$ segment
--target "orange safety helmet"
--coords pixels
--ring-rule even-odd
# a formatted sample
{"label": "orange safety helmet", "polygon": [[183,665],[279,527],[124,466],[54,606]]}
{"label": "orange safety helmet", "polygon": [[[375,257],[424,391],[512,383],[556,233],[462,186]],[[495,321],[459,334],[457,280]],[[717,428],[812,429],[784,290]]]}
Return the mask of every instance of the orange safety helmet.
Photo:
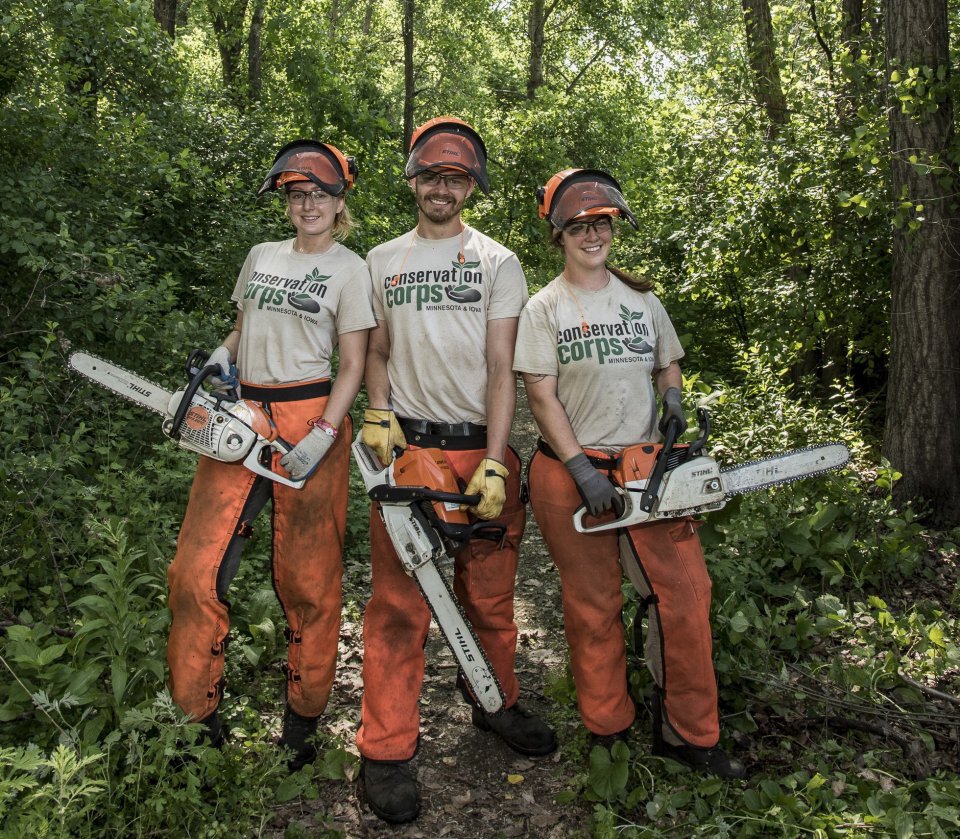
{"label": "orange safety helmet", "polygon": [[600,170],[570,168],[553,175],[545,186],[538,189],[536,193],[540,218],[547,218],[554,227],[561,230],[571,221],[586,216],[608,215],[623,217],[637,230],[639,224],[627,205],[618,182],[609,174]]}
{"label": "orange safety helmet", "polygon": [[455,117],[443,116],[432,119],[415,129],[411,137],[410,152],[405,169],[406,178],[412,178],[430,168],[452,169],[464,171],[474,179],[484,193],[489,193],[489,184],[486,168],[486,148],[480,135],[467,123]]}
{"label": "orange safety helmet", "polygon": [[354,186],[358,170],[353,156],[346,156],[335,146],[307,139],[295,140],[281,148],[274,159],[274,164],[257,192],[257,196],[291,182],[311,182],[333,196],[338,196]]}

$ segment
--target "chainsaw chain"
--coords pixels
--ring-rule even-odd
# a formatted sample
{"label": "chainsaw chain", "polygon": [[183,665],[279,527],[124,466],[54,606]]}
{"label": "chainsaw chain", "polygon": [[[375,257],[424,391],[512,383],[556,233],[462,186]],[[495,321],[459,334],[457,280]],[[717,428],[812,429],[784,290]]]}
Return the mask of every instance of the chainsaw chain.
{"label": "chainsaw chain", "polygon": [[[732,492],[727,492],[725,497],[730,498],[743,493],[755,491],[779,485],[784,485],[825,474],[837,468],[837,466],[832,466],[809,472],[802,475],[776,480],[767,481],[753,486],[745,487]],[[782,457],[784,453],[781,453],[749,461],[738,463],[734,465],[720,468],[720,474],[734,471],[772,461]],[[797,449],[793,449],[787,452],[791,455],[813,451],[836,445],[835,443],[821,443]]]}
{"label": "chainsaw chain", "polygon": [[[165,412],[156,410],[143,402],[136,400],[127,393],[118,390],[98,380],[89,378],[81,371],[71,365],[71,369],[86,380],[106,389],[115,395],[140,407],[163,416],[168,416]],[[110,366],[139,380],[147,381],[157,389],[171,393],[168,389],[136,372],[132,371],[117,363],[103,358],[91,352],[83,351],[84,355]]]}
{"label": "chainsaw chain", "polygon": [[[493,714],[483,711],[488,716],[499,716],[506,708],[506,697],[501,684],[481,642],[477,636],[472,624],[465,613],[459,599],[454,592],[446,576],[440,567],[439,560],[432,560],[440,578],[465,625],[473,636],[484,663],[493,680],[501,698],[501,709]],[[415,570],[413,576],[416,580],[418,587],[446,642],[453,652],[452,643],[442,628],[433,605],[422,586]],[[458,669],[462,676],[464,684],[471,685],[458,662]],[[452,558],[445,554],[443,558],[455,562]]]}

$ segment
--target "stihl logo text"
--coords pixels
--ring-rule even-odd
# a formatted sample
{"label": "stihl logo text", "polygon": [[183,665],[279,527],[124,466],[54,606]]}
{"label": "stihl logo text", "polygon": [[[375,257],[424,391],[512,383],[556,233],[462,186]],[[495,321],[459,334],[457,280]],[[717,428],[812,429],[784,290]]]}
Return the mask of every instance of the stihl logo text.
{"label": "stihl logo text", "polygon": [[128,387],[132,390],[142,395],[147,398],[152,397],[152,391],[149,390],[128,382]]}
{"label": "stihl logo text", "polygon": [[471,653],[468,645],[461,630],[457,628],[455,633],[457,640],[466,660],[471,663],[475,661],[474,657]]}

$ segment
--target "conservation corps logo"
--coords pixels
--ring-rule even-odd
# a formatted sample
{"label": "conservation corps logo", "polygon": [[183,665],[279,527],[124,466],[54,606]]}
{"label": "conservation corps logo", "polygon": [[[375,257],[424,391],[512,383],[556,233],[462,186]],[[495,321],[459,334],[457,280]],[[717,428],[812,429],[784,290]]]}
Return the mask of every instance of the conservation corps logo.
{"label": "conservation corps logo", "polygon": [[295,316],[313,323],[319,323],[309,315],[320,313],[321,301],[325,296],[328,288],[326,284],[331,275],[323,275],[316,267],[300,281],[255,271],[247,284],[243,299],[256,301],[256,308]]}
{"label": "conservation corps logo", "polygon": [[481,261],[464,262],[452,261],[450,269],[411,271],[385,277],[383,283],[385,291],[384,302],[387,309],[413,304],[418,311],[425,310],[481,311],[479,304],[482,299],[483,274],[479,269]]}
{"label": "conservation corps logo", "polygon": [[564,365],[585,360],[595,360],[597,364],[630,363],[643,360],[653,352],[654,346],[647,340],[650,336],[650,329],[644,321],[644,312],[634,312],[621,304],[619,322],[586,324],[558,330],[557,339],[557,356],[560,364]]}

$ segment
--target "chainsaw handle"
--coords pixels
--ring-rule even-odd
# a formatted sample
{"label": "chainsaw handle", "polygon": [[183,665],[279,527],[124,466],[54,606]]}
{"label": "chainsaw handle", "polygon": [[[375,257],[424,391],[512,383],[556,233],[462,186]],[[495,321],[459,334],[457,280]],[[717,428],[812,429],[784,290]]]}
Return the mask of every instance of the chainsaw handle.
{"label": "chainsaw handle", "polygon": [[202,367],[192,378],[185,390],[172,421],[170,436],[174,439],[179,440],[179,430],[191,405],[193,397],[200,388],[204,380],[211,375],[220,371],[220,366],[217,364]]}
{"label": "chainsaw handle", "polygon": [[709,414],[706,409],[702,407],[698,407],[696,412],[700,434],[700,436],[689,446],[687,458],[696,455],[702,451],[709,438],[711,428]]}
{"label": "chainsaw handle", "polygon": [[680,423],[678,418],[672,417],[668,421],[662,449],[658,455],[653,472],[640,498],[640,509],[644,512],[649,513],[656,501],[662,479],[666,471],[669,457],[680,434]]}
{"label": "chainsaw handle", "polygon": [[388,484],[381,484],[372,488],[368,494],[371,500],[390,503],[401,503],[426,500],[434,502],[473,506],[481,502],[481,494],[467,495],[431,489],[424,487],[392,486]]}

